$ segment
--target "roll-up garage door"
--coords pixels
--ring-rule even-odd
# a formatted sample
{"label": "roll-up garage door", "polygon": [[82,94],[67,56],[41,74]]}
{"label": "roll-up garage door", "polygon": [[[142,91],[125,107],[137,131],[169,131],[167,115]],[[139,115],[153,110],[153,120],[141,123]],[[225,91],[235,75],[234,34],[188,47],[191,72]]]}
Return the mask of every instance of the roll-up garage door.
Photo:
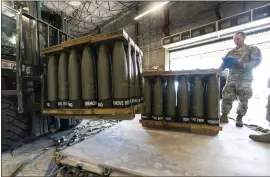
{"label": "roll-up garage door", "polygon": [[[194,47],[183,49],[176,51],[170,53],[170,70],[175,71],[182,70],[205,69],[217,68],[221,65],[222,61],[222,57],[226,55],[229,50],[234,49],[235,45],[232,39],[228,39],[230,40],[226,40],[212,43]],[[253,70],[254,79],[253,83],[253,87],[255,92],[255,95],[264,91],[267,90],[267,82],[270,77],[270,30],[252,34],[247,36],[246,40],[246,44],[250,45],[254,45],[260,48],[263,58],[261,63],[258,67]]]}

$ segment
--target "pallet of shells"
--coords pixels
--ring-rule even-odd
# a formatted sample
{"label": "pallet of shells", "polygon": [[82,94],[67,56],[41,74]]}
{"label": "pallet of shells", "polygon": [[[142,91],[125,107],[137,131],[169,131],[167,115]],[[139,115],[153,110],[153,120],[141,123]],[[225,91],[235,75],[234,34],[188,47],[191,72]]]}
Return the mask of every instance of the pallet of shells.
{"label": "pallet of shells", "polygon": [[87,36],[62,42],[60,45],[50,47],[43,50],[43,52],[46,56],[47,67],[44,76],[44,81],[43,85],[44,91],[43,97],[44,103],[43,114],[56,115],[60,117],[66,115],[71,115],[76,118],[85,117],[93,115],[101,115],[98,117],[103,117],[107,115],[124,115],[125,119],[134,118],[134,113],[140,113],[143,104],[142,87],[142,52],[127,34],[123,30],[116,33],[104,34],[92,36]]}
{"label": "pallet of shells", "polygon": [[175,129],[189,131],[206,130],[217,132],[221,130],[219,123],[220,114],[219,105],[219,75],[217,74],[218,70],[209,70],[207,73],[204,69],[201,72],[197,70],[196,72],[155,72],[143,74],[144,78],[144,89],[143,91],[145,102],[141,118],[141,122],[144,127],[155,128]]}

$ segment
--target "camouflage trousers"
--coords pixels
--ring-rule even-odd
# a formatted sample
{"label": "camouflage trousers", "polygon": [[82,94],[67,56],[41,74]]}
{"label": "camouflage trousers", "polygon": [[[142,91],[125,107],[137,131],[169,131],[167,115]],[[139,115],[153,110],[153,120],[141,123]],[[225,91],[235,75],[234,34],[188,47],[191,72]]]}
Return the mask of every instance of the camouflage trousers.
{"label": "camouflage trousers", "polygon": [[239,104],[237,110],[237,114],[240,115],[244,116],[246,114],[248,107],[248,100],[252,97],[253,93],[251,85],[252,85],[252,81],[236,81],[228,80],[225,86],[224,87],[222,94],[223,94],[222,107],[222,114],[229,114],[232,107],[233,102],[238,96],[239,102]]}

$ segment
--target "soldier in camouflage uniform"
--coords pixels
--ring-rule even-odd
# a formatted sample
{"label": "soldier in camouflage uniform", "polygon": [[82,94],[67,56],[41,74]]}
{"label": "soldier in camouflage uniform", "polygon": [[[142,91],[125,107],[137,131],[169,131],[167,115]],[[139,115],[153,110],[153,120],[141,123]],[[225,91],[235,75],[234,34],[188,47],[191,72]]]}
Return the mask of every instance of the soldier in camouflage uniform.
{"label": "soldier in camouflage uniform", "polygon": [[[233,49],[227,53],[226,57],[238,58],[238,64],[234,64],[230,70],[229,68],[229,73],[227,79],[226,85],[224,87],[222,94],[223,94],[222,109],[222,115],[220,121],[222,123],[228,123],[228,115],[232,107],[233,102],[238,96],[239,101],[239,105],[237,111],[236,126],[241,127],[243,126],[242,117],[246,114],[248,107],[248,101],[252,96],[252,82],[253,78],[252,74],[252,70],[260,64],[261,60],[261,54],[260,50],[256,47],[247,45],[244,43],[246,36],[244,32],[239,32],[234,35],[234,43],[236,44],[236,48]],[[220,69],[224,69],[222,65]]]}
{"label": "soldier in camouflage uniform", "polygon": [[[268,132],[268,133],[260,135],[250,135],[249,137],[255,141],[260,142],[266,143],[270,143],[270,132]],[[266,114],[266,118],[270,123],[270,95],[269,93],[268,99],[268,103],[266,107],[267,109]],[[268,87],[270,90],[270,79],[269,77],[268,83]]]}

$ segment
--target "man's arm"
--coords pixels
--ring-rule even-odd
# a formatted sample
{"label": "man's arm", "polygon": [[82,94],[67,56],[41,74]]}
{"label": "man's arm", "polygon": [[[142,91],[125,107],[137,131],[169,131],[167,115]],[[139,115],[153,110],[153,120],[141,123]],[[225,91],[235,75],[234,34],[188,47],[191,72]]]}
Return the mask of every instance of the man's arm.
{"label": "man's arm", "polygon": [[251,50],[250,57],[250,62],[244,64],[244,68],[247,69],[252,69],[258,66],[261,62],[262,58],[260,49],[256,47],[251,47],[250,50]]}

